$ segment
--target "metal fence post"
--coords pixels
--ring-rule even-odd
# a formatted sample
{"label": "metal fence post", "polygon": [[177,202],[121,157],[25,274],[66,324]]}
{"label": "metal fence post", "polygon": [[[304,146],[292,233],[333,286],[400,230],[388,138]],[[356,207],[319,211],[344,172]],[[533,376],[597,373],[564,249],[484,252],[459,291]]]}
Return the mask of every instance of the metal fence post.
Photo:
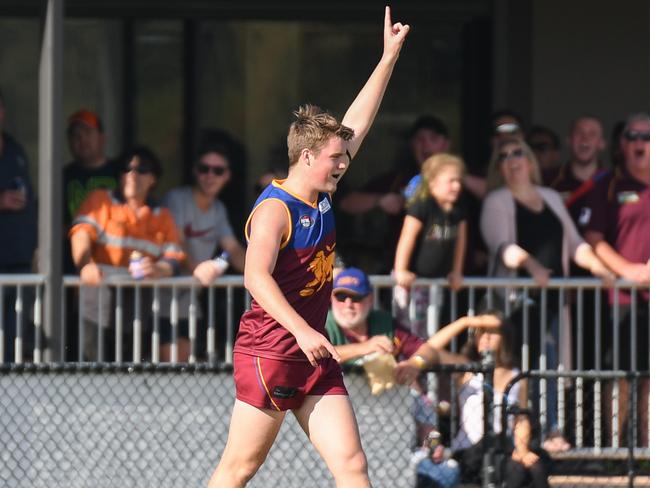
{"label": "metal fence post", "polygon": [[496,488],[495,444],[493,424],[494,398],[493,382],[494,376],[495,361],[492,351],[489,350],[482,353],[481,365],[483,369],[484,380],[483,383],[483,406],[484,434],[483,439],[484,445],[482,486],[485,488]]}
{"label": "metal fence post", "polygon": [[627,441],[628,447],[628,487],[633,488],[634,486],[635,469],[634,460],[634,450],[636,443],[637,419],[636,414],[637,410],[636,406],[638,381],[639,373],[636,371],[630,371],[627,376],[628,382],[632,383],[628,387],[628,406],[627,410],[628,437]]}

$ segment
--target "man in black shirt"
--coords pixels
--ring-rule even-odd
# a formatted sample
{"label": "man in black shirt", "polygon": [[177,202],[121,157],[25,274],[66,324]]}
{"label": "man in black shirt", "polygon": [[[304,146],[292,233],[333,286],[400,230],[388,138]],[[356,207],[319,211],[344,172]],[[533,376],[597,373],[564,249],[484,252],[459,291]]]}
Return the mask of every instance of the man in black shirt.
{"label": "man in black shirt", "polygon": [[[108,159],[105,154],[105,136],[101,121],[95,113],[82,109],[69,116],[67,133],[70,152],[75,159],[64,167],[63,183],[64,205],[64,235],[67,236],[67,230],[82,203],[91,191],[98,189],[114,189],[117,185],[117,176],[113,162]],[[71,258],[69,241],[66,236],[66,242],[64,248],[64,274],[77,274]]]}

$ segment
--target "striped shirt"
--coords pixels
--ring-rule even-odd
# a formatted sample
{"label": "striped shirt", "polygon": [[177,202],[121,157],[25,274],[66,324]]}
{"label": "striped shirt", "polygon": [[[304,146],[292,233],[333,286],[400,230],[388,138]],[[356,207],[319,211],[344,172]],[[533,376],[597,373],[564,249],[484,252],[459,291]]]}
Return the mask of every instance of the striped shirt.
{"label": "striped shirt", "polygon": [[156,260],[164,260],[170,263],[177,273],[180,262],[186,258],[180,244],[179,235],[172,216],[168,209],[149,202],[135,212],[118,193],[105,190],[97,190],[92,192],[82,204],[69,232],[69,237],[82,230],[90,235],[92,243],[91,255],[94,263],[128,268],[131,252],[137,251]]}

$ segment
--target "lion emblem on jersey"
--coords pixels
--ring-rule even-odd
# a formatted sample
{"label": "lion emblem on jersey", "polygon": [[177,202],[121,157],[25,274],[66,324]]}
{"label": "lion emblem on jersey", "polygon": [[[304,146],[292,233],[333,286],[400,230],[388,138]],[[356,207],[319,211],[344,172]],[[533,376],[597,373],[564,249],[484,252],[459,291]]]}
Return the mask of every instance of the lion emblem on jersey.
{"label": "lion emblem on jersey", "polygon": [[314,279],[306,284],[305,288],[300,291],[300,295],[304,297],[310,296],[321,289],[325,283],[333,280],[333,267],[335,255],[333,251],[335,246],[335,243],[331,247],[326,245],[326,252],[322,250],[317,253],[313,260],[309,263],[308,270],[314,274]]}

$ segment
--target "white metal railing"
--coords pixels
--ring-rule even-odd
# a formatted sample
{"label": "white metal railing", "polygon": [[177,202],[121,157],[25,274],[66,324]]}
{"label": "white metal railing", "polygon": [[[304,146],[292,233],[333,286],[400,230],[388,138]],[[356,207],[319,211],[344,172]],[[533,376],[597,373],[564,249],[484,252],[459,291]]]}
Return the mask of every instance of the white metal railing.
{"label": "white metal railing", "polygon": [[[141,318],[147,314],[143,310],[143,305],[150,304],[151,334],[151,362],[159,363],[160,327],[161,318],[165,317],[169,319],[172,333],[171,350],[171,362],[176,362],[178,355],[178,336],[181,313],[179,306],[181,293],[189,291],[190,301],[187,316],[191,351],[188,362],[195,363],[200,355],[197,351],[197,334],[200,328],[206,331],[206,349],[204,359],[214,362],[217,358],[217,344],[223,345],[225,352],[224,358],[226,362],[232,363],[232,353],[235,332],[241,311],[235,311],[235,291],[242,293],[244,308],[250,307],[250,297],[243,288],[243,277],[238,275],[227,275],[222,277],[207,289],[206,317],[200,318],[198,294],[202,288],[198,281],[190,277],[180,277],[150,280],[135,280],[127,276],[111,276],[104,281],[104,293],[99,293],[100,303],[107,298],[106,289],[113,290],[115,298],[115,318],[113,327],[107,327],[101,314],[97,318],[98,338],[107,329],[115,334],[115,362],[125,361],[140,362],[142,358],[141,352],[143,348],[142,339],[146,325]],[[78,360],[83,360],[84,328],[84,295],[94,291],[92,287],[82,286],[78,277],[66,276],[64,280],[64,288],[79,290],[78,312],[76,317],[68,317],[67,320],[75,320],[78,325]],[[217,308],[215,292],[221,289],[225,291],[225,337],[217,337]],[[123,295],[125,290],[132,290],[134,294],[133,303],[134,315],[132,324],[124,324],[124,314],[125,300]],[[125,357],[123,350],[124,344],[118,339],[130,325],[133,357]],[[170,293],[168,310],[163,309],[161,302],[162,289]],[[143,290],[150,290],[151,296],[149,301],[143,298]]]}
{"label": "white metal railing", "polygon": [[[97,340],[100,344],[108,334],[115,334],[114,360],[140,362],[144,345],[151,345],[151,355],[146,360],[159,363],[160,318],[168,314],[171,327],[171,363],[178,360],[179,296],[183,290],[189,290],[190,304],[187,311],[190,346],[189,362],[223,360],[232,363],[232,349],[240,313],[250,305],[250,296],[243,290],[243,276],[230,275],[219,278],[207,291],[204,318],[198,313],[200,284],[190,276],[155,280],[134,280],[127,276],[110,276],[105,285],[115,293],[114,323],[110,327],[98,315],[97,326]],[[611,309],[612,321],[602,315],[602,282],[591,278],[550,279],[547,288],[540,290],[541,313],[540,324],[545,324],[548,295],[552,290],[557,292],[557,307],[560,311],[569,302],[574,303],[576,353],[569,365],[560,362],[559,369],[584,370],[585,338],[593,337],[593,368],[603,370],[601,342],[609,323],[613,339],[614,353],[611,369],[620,370],[624,359],[620,357],[619,348],[622,342],[628,339],[633,353],[637,342],[637,327],[650,327],[647,323],[639,324],[636,305],[640,288],[633,283],[619,280],[614,290],[629,290],[632,298],[630,338],[621,337],[616,326],[620,317],[617,292]],[[42,298],[44,294],[44,277],[40,275],[0,275],[0,355],[3,362],[43,361],[44,339],[42,317]],[[450,319],[466,314],[476,314],[480,305],[503,305],[507,314],[517,303],[523,307],[521,369],[525,371],[531,367],[530,347],[536,340],[540,345],[546,342],[546,327],[539,326],[539,338],[530,333],[535,327],[526,311],[529,306],[528,297],[539,289],[532,279],[515,279],[467,277],[463,283],[463,295],[449,291],[447,308]],[[545,425],[550,413],[556,413],[558,429],[567,429],[566,408],[566,387],[571,386],[576,394],[575,427],[575,442],[577,449],[584,446],[585,395],[584,382],[580,377],[571,382],[560,376],[557,380],[557,411],[549,411],[549,386],[545,379],[540,381],[540,422]],[[84,361],[83,295],[90,289],[81,286],[78,276],[65,276],[63,282],[64,290],[78,290],[77,315],[72,317],[64,299],[62,321],[69,331],[77,332],[77,351],[71,358],[76,361]],[[428,288],[429,302],[426,312],[427,334],[435,333],[448,317],[441,319],[442,300],[447,284],[445,279],[417,279],[413,286]],[[605,395],[601,383],[595,381],[591,408],[595,429],[593,443],[596,449],[605,446],[601,424]],[[626,414],[621,411],[619,384],[614,382],[611,393],[611,448],[618,448],[620,444],[619,419]],[[391,306],[394,281],[390,276],[375,275],[370,277],[376,292],[374,296],[376,306]],[[133,321],[125,324],[125,291],[133,293]],[[589,293],[593,296],[593,324],[585,323],[584,302]],[[225,296],[221,313],[224,326],[219,327],[216,294],[219,289]],[[559,314],[558,337],[563,337],[569,325],[565,314]],[[171,295],[169,311],[162,310],[160,296],[162,290],[168,290]],[[125,330],[130,330],[129,345],[133,355],[125,355],[125,345],[120,338]],[[545,351],[541,346],[538,370],[548,369]],[[13,357],[9,357],[4,345],[7,337],[12,339]],[[197,351],[199,332],[205,335],[205,350]],[[28,357],[23,356],[27,337],[33,338]],[[151,328],[142,320],[144,308],[151,317]],[[435,377],[431,377],[431,391],[435,393]],[[151,300],[143,298],[144,290],[149,290]],[[15,295],[13,306],[4,302]],[[516,296],[516,300],[502,300],[504,296]],[[647,411],[650,417],[650,399],[646,399]],[[412,316],[414,309],[412,302],[408,308]],[[457,350],[459,345],[454,342],[451,350]],[[632,368],[636,367],[635,358],[631,358]],[[94,359],[102,361],[107,358],[100,356]],[[647,434],[650,439],[650,425]]]}
{"label": "white metal railing", "polygon": [[[0,275],[0,292],[4,296],[9,289],[18,295],[14,307],[18,340],[22,339],[22,330],[25,326],[25,313],[30,312],[29,317],[39,332],[35,334],[34,359],[42,358],[42,303],[42,293],[45,280],[42,275],[32,274],[28,275]],[[197,298],[201,285],[191,277],[182,277],[152,280],[134,280],[126,276],[112,276],[106,280],[106,286],[116,290],[136,290],[150,289],[155,294],[151,304],[151,313],[154,320],[161,315],[160,304],[155,295],[164,289],[171,290],[171,309],[165,315],[169,316],[173,325],[177,323],[178,309],[178,295],[181,290],[190,290],[191,302],[188,314],[191,329],[195,331],[200,326],[197,311]],[[487,298],[483,298],[482,304],[491,307],[497,306],[496,290],[505,290],[509,293],[518,292],[525,312],[530,291],[539,289],[532,279],[512,279],[467,277],[463,284],[466,294],[466,304],[460,306],[457,292],[451,292],[448,308],[450,320],[465,314],[474,315],[480,305],[478,296],[487,290]],[[203,321],[208,333],[208,355],[212,360],[217,339],[226,342],[226,361],[230,361],[234,334],[241,310],[235,310],[234,292],[243,293],[245,308],[250,304],[250,298],[243,288],[243,277],[238,275],[228,275],[222,277],[211,286],[209,290],[226,289],[226,337],[216,339],[214,293],[208,293],[207,314]],[[599,280],[587,278],[583,279],[570,278],[566,279],[551,279],[546,289],[541,291],[541,302],[545,302],[548,290],[558,290],[558,308],[568,303],[567,292],[574,292],[577,309],[576,338],[578,351],[570,369],[581,369],[584,361],[584,336],[587,332],[584,320],[583,300],[584,294],[602,290],[602,284]],[[417,279],[413,287],[429,287],[430,298],[427,313],[427,327],[429,335],[438,330],[441,323],[440,311],[442,307],[439,297],[447,285],[445,279]],[[596,370],[602,368],[601,338],[608,320],[603,321],[601,310],[601,293],[594,293],[594,323],[591,331],[594,335],[594,354]],[[524,341],[522,352],[522,369],[528,369],[530,364],[529,349],[531,323],[524,312],[522,322]],[[390,290],[394,285],[393,278],[383,275],[372,275],[370,279],[375,291]],[[80,289],[81,294],[88,287],[80,287],[80,279],[75,276],[65,276],[63,282],[64,289]],[[622,280],[616,283],[616,290],[631,290],[633,303],[637,301],[637,285]],[[636,330],[639,326],[636,311],[637,307],[632,306],[630,340],[634,344],[637,339]],[[386,294],[374,293],[376,307],[386,306]],[[80,313],[75,317],[70,317],[64,303],[62,321],[79,320]],[[617,370],[621,364],[621,357],[615,349],[612,367]],[[619,318],[619,307],[615,296],[612,312],[615,321]],[[4,333],[3,321],[7,315],[3,305],[3,312],[0,316],[0,334]],[[511,310],[512,302],[499,300],[507,313]],[[30,302],[26,304],[23,296],[26,289],[30,289]],[[614,332],[614,346],[619,346],[622,338]],[[560,334],[567,325],[564,317],[560,317]],[[135,307],[140,307],[143,303],[136,292]],[[542,326],[539,339],[544,340],[546,330]],[[7,361],[4,352],[0,350],[0,358]],[[124,306],[117,296],[117,308]],[[14,357],[14,362],[22,362],[19,357]],[[137,315],[133,325],[137,325]]]}

